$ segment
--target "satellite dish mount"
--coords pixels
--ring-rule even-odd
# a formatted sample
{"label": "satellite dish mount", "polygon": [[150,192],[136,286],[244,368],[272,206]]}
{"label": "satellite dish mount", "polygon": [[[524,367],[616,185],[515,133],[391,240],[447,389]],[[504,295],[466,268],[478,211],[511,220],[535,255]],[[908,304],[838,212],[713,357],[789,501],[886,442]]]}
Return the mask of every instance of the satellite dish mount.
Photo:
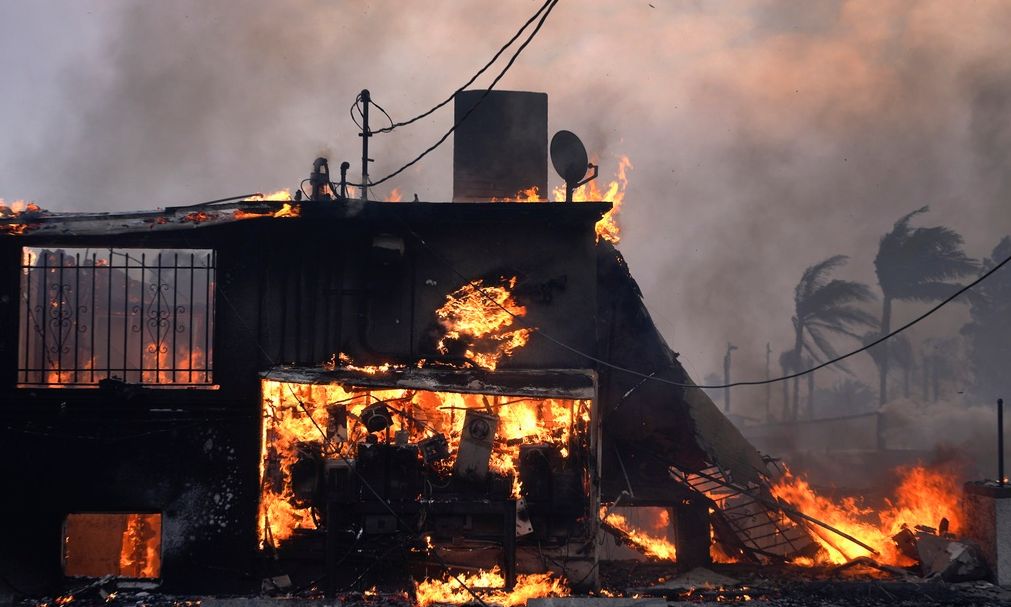
{"label": "satellite dish mount", "polygon": [[[559,175],[565,182],[566,197],[564,202],[572,202],[573,194],[575,189],[597,178],[598,174],[598,166],[588,162],[587,154],[584,146],[578,137],[570,131],[561,130],[554,135],[550,143],[550,154],[553,167]],[[592,172],[591,176],[586,177],[587,170]]]}

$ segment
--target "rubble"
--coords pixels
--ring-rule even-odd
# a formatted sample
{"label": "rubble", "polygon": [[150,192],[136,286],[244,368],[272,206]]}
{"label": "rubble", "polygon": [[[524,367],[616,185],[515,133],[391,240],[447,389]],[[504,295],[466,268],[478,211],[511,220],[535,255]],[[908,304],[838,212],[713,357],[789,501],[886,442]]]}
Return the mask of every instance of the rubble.
{"label": "rubble", "polygon": [[920,532],[917,539],[917,549],[922,570],[925,577],[938,576],[949,582],[958,582],[982,580],[989,576],[989,570],[983,560],[979,546],[971,542],[954,540],[927,533]]}

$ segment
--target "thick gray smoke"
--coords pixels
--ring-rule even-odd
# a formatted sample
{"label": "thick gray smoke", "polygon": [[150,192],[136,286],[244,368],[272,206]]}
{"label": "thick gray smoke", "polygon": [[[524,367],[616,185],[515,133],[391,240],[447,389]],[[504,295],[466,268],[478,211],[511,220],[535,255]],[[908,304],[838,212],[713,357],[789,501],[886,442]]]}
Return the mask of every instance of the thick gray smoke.
{"label": "thick gray smoke", "polygon": [[[773,342],[772,373],[791,342],[792,288],[807,265],[838,253],[853,257],[841,276],[874,283],[871,263],[879,238],[901,214],[929,203],[933,211],[921,221],[948,224],[966,236],[969,253],[982,256],[1010,229],[1011,155],[1010,3],[999,1],[964,3],[941,0],[802,2],[783,0],[739,0],[734,2],[564,0],[501,87],[549,92],[551,130],[567,128],[580,134],[609,179],[623,153],[635,164],[623,214],[623,250],[666,337],[697,379],[720,368],[724,344],[734,341],[736,378],[764,377],[765,343]],[[57,210],[148,208],[297,185],[319,153],[358,165],[359,142],[347,109],[363,87],[398,120],[435,104],[471,75],[539,4],[539,0],[333,3],[319,0],[118,2],[0,6],[5,85],[0,129],[8,135],[0,155],[0,196],[32,199]],[[383,175],[412,157],[450,127],[450,109],[374,142],[374,176]],[[425,200],[447,200],[451,194],[450,143],[391,185]],[[962,305],[919,329],[913,338],[955,333],[966,317]],[[743,413],[761,415],[765,390],[739,390],[735,399]],[[851,366],[865,382],[875,384],[868,359]],[[899,305],[895,313],[900,321],[923,307]],[[828,370],[817,378],[822,387],[842,377]]]}

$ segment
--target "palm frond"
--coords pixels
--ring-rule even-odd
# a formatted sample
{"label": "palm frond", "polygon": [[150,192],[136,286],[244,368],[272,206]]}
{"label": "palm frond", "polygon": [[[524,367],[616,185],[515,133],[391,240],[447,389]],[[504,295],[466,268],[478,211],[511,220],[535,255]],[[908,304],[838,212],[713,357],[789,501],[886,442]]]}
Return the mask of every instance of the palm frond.
{"label": "palm frond", "polygon": [[815,327],[829,332],[847,336],[859,341],[863,340],[863,335],[857,333],[838,323],[834,323],[824,322],[816,320],[813,320],[808,323],[808,327]]}
{"label": "palm frond", "polygon": [[[905,300],[925,303],[942,300],[950,296],[964,286],[956,283],[932,282],[923,282],[914,285],[910,285],[905,288],[901,294],[896,296],[896,298]],[[955,301],[965,302],[966,300],[959,299]]]}
{"label": "palm frond", "polygon": [[[829,359],[839,358],[839,354],[829,339],[818,328],[809,328],[808,332],[818,349]],[[848,373],[848,368],[842,363],[836,363],[836,366]]]}
{"label": "palm frond", "polygon": [[863,308],[849,305],[841,305],[824,309],[815,319],[820,320],[829,324],[836,324],[845,326],[852,329],[863,328],[876,328],[879,324],[877,316]]}
{"label": "palm frond", "polygon": [[802,318],[822,315],[824,310],[855,302],[867,302],[875,300],[875,296],[869,286],[858,282],[835,279],[811,293],[803,300],[798,303],[798,314]]}
{"label": "palm frond", "polygon": [[834,269],[846,263],[849,256],[841,255],[836,255],[826,259],[807,268],[804,272],[795,290],[795,305],[806,299],[814,292],[826,284],[828,274]]}

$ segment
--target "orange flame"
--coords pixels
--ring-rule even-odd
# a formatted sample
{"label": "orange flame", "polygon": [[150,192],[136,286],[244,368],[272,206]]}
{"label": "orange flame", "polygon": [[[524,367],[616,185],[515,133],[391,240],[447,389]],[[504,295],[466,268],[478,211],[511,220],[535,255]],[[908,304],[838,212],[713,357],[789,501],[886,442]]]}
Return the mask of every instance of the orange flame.
{"label": "orange flame", "polygon": [[128,514],[126,528],[123,534],[122,546],[120,554],[120,575],[133,578],[155,578],[159,576],[161,533],[159,515],[155,514]]}
{"label": "orange flame", "polygon": [[291,193],[287,189],[282,189],[271,193],[258,193],[242,200],[245,202],[277,201],[291,201],[292,199]]}
{"label": "orange flame", "polygon": [[384,200],[386,202],[402,202],[402,194],[399,188],[394,188],[387,196]]}
{"label": "orange flame", "polygon": [[446,303],[436,311],[436,315],[446,334],[437,344],[437,350],[444,355],[450,351],[446,340],[460,341],[466,345],[465,357],[487,370],[495,370],[500,360],[526,344],[533,330],[525,328],[508,330],[517,317],[525,316],[526,308],[515,301],[511,292],[518,280],[515,276],[507,279],[502,277],[499,285],[485,285],[482,280],[472,281],[448,295]]}
{"label": "orange flame", "polygon": [[237,220],[260,218],[269,216],[274,218],[297,217],[300,215],[300,209],[297,205],[289,204],[293,199],[289,191],[283,189],[267,194],[259,193],[245,199],[241,202],[282,202],[283,204],[275,211],[264,210],[260,212],[255,210],[243,209],[235,209],[232,216]]}
{"label": "orange flame", "polygon": [[[805,479],[787,473],[772,488],[775,496],[802,512],[822,521],[858,539],[878,551],[881,555],[877,559],[887,563],[903,566],[914,564],[899,552],[892,536],[905,527],[913,528],[917,525],[936,526],[942,518],[948,518],[951,533],[962,527],[959,503],[959,485],[954,472],[928,469],[921,465],[901,470],[901,481],[892,500],[886,500],[886,508],[877,512],[862,505],[859,499],[850,497],[842,499],[837,503],[816,494]],[[841,564],[860,556],[871,556],[868,551],[834,534],[813,529],[815,537],[824,549],[816,561]]]}
{"label": "orange flame", "polygon": [[624,516],[613,512],[608,512],[602,506],[601,511],[605,523],[623,532],[625,538],[639,548],[645,554],[659,559],[676,561],[676,547],[667,539],[653,536],[631,525]]}
{"label": "orange flame", "polygon": [[541,195],[537,186],[531,186],[531,187],[521,190],[512,197],[504,198],[491,198],[490,202],[544,202],[546,199]]}
{"label": "orange flame", "polygon": [[[470,588],[492,588],[497,590],[480,593],[485,602],[506,607],[517,607],[534,598],[570,596],[571,592],[564,579],[557,577],[551,573],[518,575],[515,587],[510,592],[504,589],[505,579],[497,566],[490,570],[481,570],[476,573],[460,575],[460,579]],[[416,593],[419,607],[428,607],[434,604],[450,604],[457,605],[474,602],[474,598],[458,581],[446,574],[442,579],[428,579],[417,584]]]}
{"label": "orange flame", "polygon": [[[600,190],[597,180],[591,181],[576,189],[573,193],[573,202],[602,201],[612,201],[612,208],[594,225],[598,243],[601,238],[616,245],[621,240],[620,227],[616,219],[623,203],[625,192],[629,184],[628,172],[634,168],[628,156],[622,156],[619,161],[618,174],[615,180],[610,181],[606,189]],[[554,188],[553,197],[556,202],[564,202],[566,193],[564,184]]]}

